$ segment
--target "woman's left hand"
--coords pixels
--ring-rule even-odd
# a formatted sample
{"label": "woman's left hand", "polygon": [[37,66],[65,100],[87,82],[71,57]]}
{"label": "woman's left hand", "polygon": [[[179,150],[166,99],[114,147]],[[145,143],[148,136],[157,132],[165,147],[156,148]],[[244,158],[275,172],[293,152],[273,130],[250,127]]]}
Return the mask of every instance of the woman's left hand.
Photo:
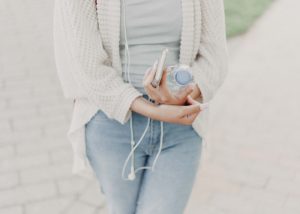
{"label": "woman's left hand", "polygon": [[167,85],[167,73],[166,69],[164,69],[160,85],[156,88],[153,87],[151,83],[154,78],[156,70],[155,66],[153,67],[148,69],[144,77],[143,84],[145,90],[150,98],[154,100],[158,104],[180,105],[183,105],[187,100],[188,95],[192,93],[195,86],[195,85],[191,84],[183,89],[184,90],[181,90],[176,94],[171,93]]}

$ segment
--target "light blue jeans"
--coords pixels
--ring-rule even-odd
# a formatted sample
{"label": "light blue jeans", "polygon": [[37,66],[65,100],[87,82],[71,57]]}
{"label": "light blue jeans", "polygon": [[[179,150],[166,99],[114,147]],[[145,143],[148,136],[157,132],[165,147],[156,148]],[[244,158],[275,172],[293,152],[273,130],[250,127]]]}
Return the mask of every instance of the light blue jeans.
{"label": "light blue jeans", "polygon": [[[101,186],[100,187],[101,192],[104,193],[110,214],[183,214],[194,184],[199,163],[202,145],[202,139],[196,132],[191,125],[182,125],[164,122],[164,129],[163,146],[160,154],[157,160],[154,171],[146,169],[139,170],[136,174],[135,180],[131,181],[122,179],[122,171],[123,165],[131,149],[130,138],[130,126],[129,121],[123,125],[117,121],[108,118],[100,109],[86,125],[86,154]],[[158,151],[160,139],[160,121],[152,120],[151,118],[149,128],[143,140],[135,151],[135,167],[152,166],[155,157]],[[135,140],[140,138],[146,126],[148,118],[134,112],[132,112],[134,134]],[[125,175],[128,175],[130,171],[130,163],[125,170]],[[147,95],[143,96],[147,99]]]}

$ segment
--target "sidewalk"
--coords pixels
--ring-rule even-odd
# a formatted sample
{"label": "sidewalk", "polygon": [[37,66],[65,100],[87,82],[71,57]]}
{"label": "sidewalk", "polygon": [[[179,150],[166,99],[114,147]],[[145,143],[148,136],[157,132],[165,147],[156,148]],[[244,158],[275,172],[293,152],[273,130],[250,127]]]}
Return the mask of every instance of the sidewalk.
{"label": "sidewalk", "polygon": [[[187,210],[186,214],[280,214],[284,213],[293,214],[300,214],[300,95],[300,62],[299,58],[300,36],[300,16],[299,12],[300,4],[299,0],[277,0],[266,13],[246,35],[242,36],[241,42],[231,55],[230,66],[230,73],[225,83],[213,103],[212,110],[211,132],[208,142],[211,146],[211,157],[202,164],[202,168]],[[228,47],[232,47],[230,42]]]}
{"label": "sidewalk", "polygon": [[72,104],[63,98],[54,65],[52,41],[52,15],[53,1],[37,1],[33,0],[15,1],[5,0],[0,2],[0,100],[0,214],[99,214],[103,209],[103,199],[99,192],[96,181],[90,182],[71,175],[72,151],[70,144],[65,137],[69,124]]}

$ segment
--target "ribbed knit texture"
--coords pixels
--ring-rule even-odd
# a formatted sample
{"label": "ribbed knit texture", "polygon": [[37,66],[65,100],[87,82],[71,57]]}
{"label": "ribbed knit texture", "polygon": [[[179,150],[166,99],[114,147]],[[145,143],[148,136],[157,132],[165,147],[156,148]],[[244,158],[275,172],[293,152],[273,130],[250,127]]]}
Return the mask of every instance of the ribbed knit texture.
{"label": "ribbed knit texture", "polygon": [[[128,121],[131,115],[130,106],[135,99],[142,94],[130,84],[124,82],[122,78],[122,71],[119,48],[120,37],[120,0],[98,0],[98,9],[93,0],[56,0],[55,4],[53,25],[54,35],[55,60],[59,77],[65,97],[76,100],[71,124],[68,135],[73,147],[74,155],[73,173],[88,177],[93,173],[85,155],[85,147],[84,126],[99,108],[109,117],[118,121],[123,124]],[[203,95],[203,102],[209,102],[214,96],[217,90],[222,84],[227,73],[227,52],[223,0],[182,0],[183,19],[180,52],[180,63],[187,64],[192,67],[196,82],[199,86]],[[207,124],[208,111],[202,111],[193,124],[196,131],[204,137]]]}
{"label": "ribbed knit texture", "polygon": [[193,61],[193,65],[192,67],[196,82],[199,86],[201,90],[203,97],[203,102],[209,102],[214,96],[216,92],[223,82],[227,73],[227,67],[228,61],[226,40],[225,31],[224,9],[223,0],[198,0],[200,1],[195,0],[195,8],[201,8],[201,13],[196,12],[195,15],[196,20],[201,20],[201,24],[196,24],[195,26],[196,32],[199,27],[201,30],[201,34],[196,34],[195,40],[198,44],[199,41],[199,48],[197,51],[196,59]]}

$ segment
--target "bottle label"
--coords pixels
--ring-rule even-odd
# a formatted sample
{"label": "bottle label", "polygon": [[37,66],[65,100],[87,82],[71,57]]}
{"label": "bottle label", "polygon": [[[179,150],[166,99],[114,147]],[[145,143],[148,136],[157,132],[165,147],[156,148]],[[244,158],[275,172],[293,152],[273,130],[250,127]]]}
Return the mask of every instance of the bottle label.
{"label": "bottle label", "polygon": [[189,84],[193,82],[193,77],[192,72],[189,66],[185,65],[176,65],[174,66],[168,66],[167,69],[167,84],[169,89],[173,92],[177,92]]}

